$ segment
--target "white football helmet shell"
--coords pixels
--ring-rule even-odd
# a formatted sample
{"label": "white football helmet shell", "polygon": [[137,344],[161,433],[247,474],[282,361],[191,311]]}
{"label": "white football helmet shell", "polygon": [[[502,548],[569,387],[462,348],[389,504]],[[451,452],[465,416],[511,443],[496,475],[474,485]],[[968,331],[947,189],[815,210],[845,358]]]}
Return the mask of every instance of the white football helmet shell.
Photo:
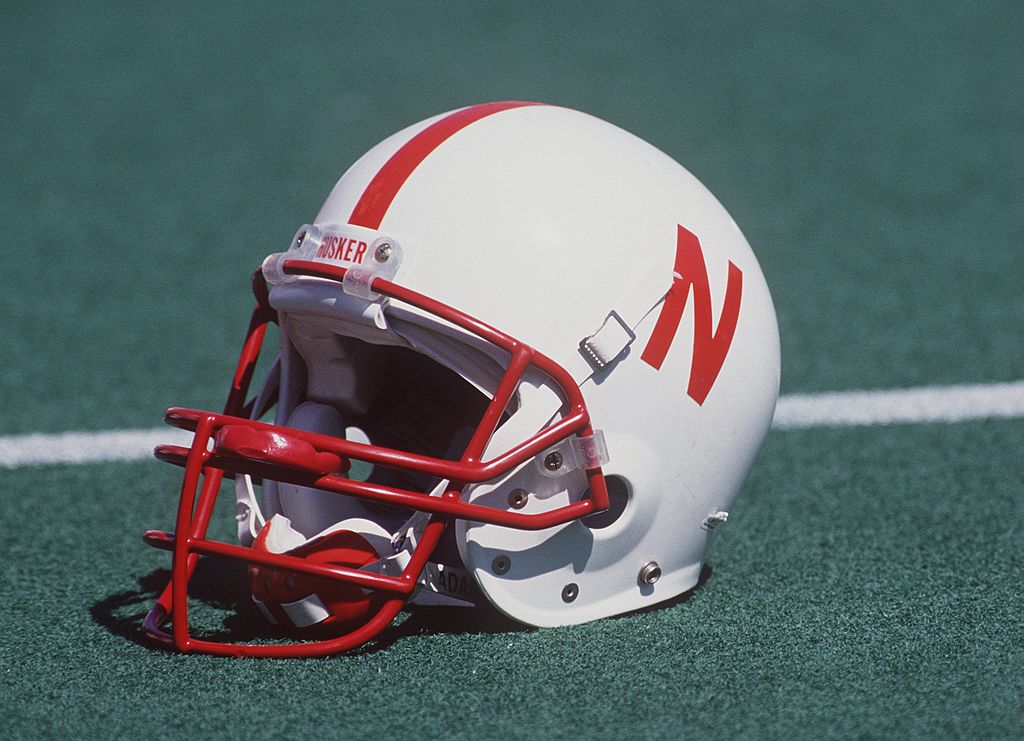
{"label": "white football helmet shell", "polygon": [[[513,618],[534,625],[572,624],[633,610],[679,594],[695,585],[715,526],[737,494],[770,425],[779,384],[779,339],[773,306],[759,264],[738,227],[711,193],[688,171],[644,141],[592,116],[562,107],[524,104],[477,115],[472,108],[433,117],[389,137],[357,161],[335,186],[313,223],[327,232],[350,234],[368,244],[383,235],[402,244],[403,258],[394,281],[457,308],[528,343],[567,368],[582,386],[594,426],[604,432],[610,459],[603,470],[628,490],[629,504],[610,527],[592,530],[579,520],[553,530],[530,531],[459,521],[457,533],[462,559],[490,601]],[[540,512],[579,499],[583,476],[547,477],[534,465],[525,465],[502,481],[469,489],[469,501],[504,505],[515,488],[531,493],[524,512]],[[741,277],[735,326],[719,371],[701,401],[688,394],[695,347],[711,337],[695,338],[696,314],[707,310],[721,346],[730,265]],[[705,291],[678,289],[685,306],[660,369],[642,359],[674,284],[701,279],[675,274],[682,239],[697,240],[707,274]],[[519,410],[494,434],[487,454],[502,452],[534,433],[556,413],[558,402],[553,394],[521,393]],[[598,371],[579,348],[614,312],[636,338],[617,359]],[[307,311],[317,298],[293,284],[273,288],[270,301],[284,313]],[[317,532],[332,525],[335,513],[307,497],[288,505]],[[461,366],[419,336],[419,349],[444,360],[474,384],[494,392],[478,369]],[[447,339],[460,332],[427,314],[402,309],[401,317]],[[390,166],[399,186],[386,207],[366,203]],[[407,173],[394,159],[419,138],[426,153]],[[438,143],[430,128],[461,114],[469,121]],[[394,343],[390,330],[362,330],[359,335],[370,342]],[[658,564],[660,579],[648,585],[638,575],[650,563]],[[502,555],[508,558],[507,572],[496,575],[493,562]],[[467,346],[480,343],[466,334]]]}
{"label": "white football helmet shell", "polygon": [[[198,551],[245,559],[260,534],[263,567],[290,563],[322,542],[355,543],[360,559],[381,557],[358,569],[383,575],[375,580],[349,569],[345,582],[368,585],[417,577],[421,588],[412,601],[450,605],[486,599],[517,621],[539,626],[573,624],[642,608],[678,595],[695,586],[716,528],[725,520],[770,426],[779,387],[779,339],[774,309],[757,260],[729,214],[694,176],[653,146],[595,117],[562,107],[514,102],[470,106],[417,123],[373,147],[342,176],[311,225],[302,226],[287,252],[269,256],[262,267],[270,295],[261,294],[225,415],[170,409],[167,421],[205,434],[189,449],[161,446],[157,457],[186,466],[178,531],[193,533],[191,546],[156,530],[146,536],[150,543],[176,552],[172,582],[147,618],[147,632],[168,644],[173,638],[160,628],[174,606],[174,644],[182,649],[257,656],[316,655],[371,639],[398,610],[396,598],[346,638],[301,648],[216,645],[188,638],[182,597]],[[373,446],[379,464],[392,454],[350,423],[393,394],[387,378],[415,366],[398,362],[389,347],[414,351],[453,372],[488,397],[494,397],[512,356],[471,325],[488,326],[553,360],[557,374],[528,365],[498,427],[475,462],[489,461],[535,437],[575,407],[590,424],[491,480],[453,478],[467,440],[458,431],[432,467],[453,473],[408,496],[461,497],[460,510],[516,512],[515,526],[458,517],[452,525],[457,553],[409,573],[438,543],[446,519],[400,516],[357,495],[337,456]],[[194,488],[210,462],[236,473],[240,550],[202,540],[220,476],[205,484],[193,519]],[[281,352],[250,409],[254,422],[239,419],[244,393],[266,321],[280,324]],[[311,594],[295,601],[260,607],[302,626],[329,617],[326,595]],[[607,484],[609,511],[538,530],[520,517],[588,508]],[[375,282],[414,292],[424,300],[398,300],[374,291]],[[445,579],[474,584],[449,595],[437,584]],[[276,401],[274,425],[254,421]],[[262,503],[246,466],[263,475]]]}

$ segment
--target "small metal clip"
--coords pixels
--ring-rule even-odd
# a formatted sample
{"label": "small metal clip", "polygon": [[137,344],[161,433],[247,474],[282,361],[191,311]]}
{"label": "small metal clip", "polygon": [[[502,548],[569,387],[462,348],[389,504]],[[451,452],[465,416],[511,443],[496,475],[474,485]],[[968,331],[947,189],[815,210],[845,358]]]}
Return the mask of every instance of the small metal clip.
{"label": "small metal clip", "polygon": [[594,370],[601,370],[620,356],[631,343],[635,340],[636,336],[616,311],[612,310],[596,332],[582,339],[579,344],[580,350]]}
{"label": "small metal clip", "polygon": [[729,513],[723,510],[719,510],[707,516],[707,517],[702,524],[702,528],[707,531],[712,532],[720,525],[726,523],[729,517]]}

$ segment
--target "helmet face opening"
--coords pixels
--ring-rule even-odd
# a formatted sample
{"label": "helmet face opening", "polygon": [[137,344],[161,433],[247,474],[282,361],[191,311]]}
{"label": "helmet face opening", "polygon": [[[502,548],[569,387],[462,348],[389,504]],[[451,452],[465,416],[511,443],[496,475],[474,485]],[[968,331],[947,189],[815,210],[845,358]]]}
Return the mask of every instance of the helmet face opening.
{"label": "helmet face opening", "polygon": [[[283,426],[440,460],[460,461],[476,426],[489,404],[489,398],[449,369],[413,349],[390,346],[374,346],[355,339],[346,343],[345,356],[340,359],[330,351],[343,339],[332,335],[314,345],[304,344],[309,361],[290,363],[293,372],[305,378],[305,390],[297,389],[277,415]],[[271,509],[290,518],[292,527],[307,537],[313,537],[327,527],[366,507],[383,526],[395,530],[413,514],[409,508],[370,502],[353,503],[350,497],[320,490],[270,482],[264,483],[264,495],[273,498]],[[411,491],[431,492],[444,480],[438,475],[354,460],[346,476],[377,485]],[[294,338],[295,321],[289,321],[289,338]],[[505,411],[499,425],[509,416]]]}
{"label": "helmet face opening", "polygon": [[[345,432],[340,408],[366,411],[351,416],[356,439],[240,417],[257,406],[256,399],[243,403],[266,327],[274,318],[265,305],[257,306],[240,359],[227,409],[223,414],[176,408],[167,411],[167,423],[195,432],[191,447],[160,446],[156,457],[186,468],[174,534],[150,530],[147,543],[173,552],[172,580],[145,621],[148,634],[181,650],[234,655],[280,657],[334,653],[364,643],[386,627],[415,590],[430,557],[453,517],[515,528],[543,529],[578,519],[608,507],[600,457],[584,462],[589,495],[567,506],[536,515],[461,501],[466,485],[497,479],[567,439],[591,440],[593,432],[583,398],[566,370],[530,347],[454,309],[384,280],[375,280],[373,289],[469,331],[507,354],[510,363],[490,400],[450,371],[403,348],[383,348],[396,368],[416,371],[414,379],[394,394],[376,392],[370,401],[347,396],[314,400],[319,381],[307,371],[305,397],[288,415],[294,424],[319,417],[317,427]],[[200,554],[247,562],[256,584],[305,578],[381,592],[381,596],[355,611],[366,620],[343,636],[292,645],[220,644],[189,636],[187,585]],[[274,526],[272,520],[260,527],[254,548],[206,539],[206,532],[224,475],[234,476],[250,494],[253,477],[273,486],[281,513],[311,496],[366,501],[380,519],[393,523],[413,511],[406,527],[395,532],[391,554],[377,552],[378,559],[362,558],[359,553],[373,553],[350,543],[342,562],[322,562],[300,552],[308,543],[278,553],[264,544]],[[566,400],[560,419],[500,455],[482,460],[491,436],[514,407],[513,398],[527,370],[548,376]],[[346,268],[294,260],[283,263],[286,273],[324,280],[344,281]],[[339,349],[340,338],[307,335],[300,342],[334,343],[336,353],[363,354],[362,361],[381,363],[383,359],[354,344]],[[316,604],[293,609],[296,628],[322,610],[324,619],[335,618],[316,594]],[[363,481],[348,475],[354,460],[372,467]],[[240,500],[240,521],[259,510],[257,504]],[[258,585],[254,595],[261,609],[268,607]],[[350,607],[359,600],[351,596],[334,600]],[[472,412],[478,417],[471,429],[466,424]],[[173,633],[160,627],[169,616]],[[306,522],[304,535],[316,527]],[[325,531],[312,540],[334,535]],[[431,422],[434,429],[416,427]],[[403,450],[390,445],[405,442]],[[387,373],[378,383],[387,385]]]}

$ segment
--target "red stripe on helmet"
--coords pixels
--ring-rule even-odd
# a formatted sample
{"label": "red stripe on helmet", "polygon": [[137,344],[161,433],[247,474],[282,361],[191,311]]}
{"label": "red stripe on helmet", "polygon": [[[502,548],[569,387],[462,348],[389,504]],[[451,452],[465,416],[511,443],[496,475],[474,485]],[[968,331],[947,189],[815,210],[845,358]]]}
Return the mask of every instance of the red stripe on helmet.
{"label": "red stripe on helmet", "polygon": [[387,211],[399,190],[418,165],[443,142],[463,128],[489,115],[513,108],[542,104],[522,101],[510,101],[477,105],[456,111],[423,129],[398,149],[372,179],[354,208],[349,220],[350,224],[378,230]]}

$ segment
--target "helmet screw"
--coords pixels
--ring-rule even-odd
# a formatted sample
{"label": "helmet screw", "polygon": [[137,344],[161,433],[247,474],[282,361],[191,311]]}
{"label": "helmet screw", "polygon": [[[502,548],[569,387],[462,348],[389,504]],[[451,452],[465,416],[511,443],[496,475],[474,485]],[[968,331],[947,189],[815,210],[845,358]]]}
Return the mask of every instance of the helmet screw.
{"label": "helmet screw", "polygon": [[510,569],[511,563],[509,557],[505,555],[499,555],[492,562],[492,569],[495,574],[500,576],[506,574]]}
{"label": "helmet screw", "polygon": [[297,235],[295,240],[294,247],[297,248],[301,245],[304,240],[306,236],[306,232],[302,231]]}
{"label": "helmet screw", "polygon": [[393,253],[392,245],[388,242],[382,242],[376,249],[374,255],[376,261],[382,263],[387,262]]}
{"label": "helmet screw", "polygon": [[661,566],[655,561],[648,561],[641,569],[638,575],[638,582],[643,585],[653,585],[661,577],[662,573]]}
{"label": "helmet screw", "polygon": [[549,471],[557,471],[563,466],[563,457],[561,453],[557,451],[553,451],[546,456],[544,460],[544,467]]}
{"label": "helmet screw", "polygon": [[528,500],[528,492],[521,488],[517,488],[510,492],[508,498],[509,505],[514,509],[522,509],[526,504]]}
{"label": "helmet screw", "polygon": [[564,586],[561,592],[561,597],[564,603],[571,603],[578,597],[579,589],[577,583],[569,583]]}

